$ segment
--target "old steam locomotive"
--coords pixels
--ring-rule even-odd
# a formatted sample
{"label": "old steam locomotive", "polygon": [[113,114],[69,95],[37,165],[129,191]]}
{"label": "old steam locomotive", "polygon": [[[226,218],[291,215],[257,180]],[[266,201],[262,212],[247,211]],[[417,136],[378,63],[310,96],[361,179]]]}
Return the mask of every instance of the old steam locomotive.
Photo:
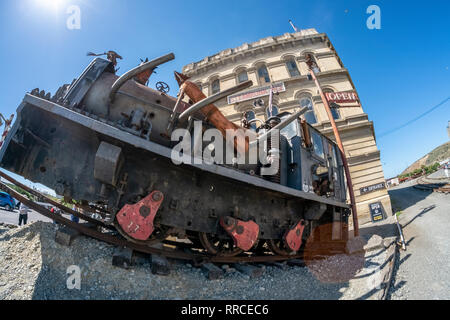
{"label": "old steam locomotive", "polygon": [[[305,110],[293,114],[285,112],[260,123],[241,127],[227,120],[214,104],[217,100],[253,85],[250,81],[208,97],[183,74],[175,73],[180,89],[177,99],[145,85],[156,66],[174,59],[173,53],[144,63],[118,77],[114,62],[96,57],[72,84],[62,86],[53,97],[38,89],[25,96],[17,111],[17,118],[6,138],[0,152],[0,167],[53,189],[67,200],[75,200],[88,216],[94,213],[106,224],[115,228],[127,241],[147,245],[172,237],[189,240],[210,256],[232,256],[265,250],[271,254],[288,256],[300,251],[307,241],[346,242],[350,209],[346,201],[346,189],[341,155],[335,144],[299,117]],[[217,155],[210,161],[197,161],[194,148],[185,150],[181,161],[174,161],[174,149],[183,140],[200,144],[200,150],[208,150]],[[222,136],[223,144],[214,144],[197,138],[210,129],[216,129]],[[229,153],[230,145],[233,155],[231,162],[218,157],[222,148]],[[250,162],[248,154],[255,148],[266,152],[258,152],[256,161]],[[173,134],[181,129],[185,132],[173,140]],[[230,131],[234,137],[230,142],[225,138]],[[263,174],[270,166],[273,174]]]}

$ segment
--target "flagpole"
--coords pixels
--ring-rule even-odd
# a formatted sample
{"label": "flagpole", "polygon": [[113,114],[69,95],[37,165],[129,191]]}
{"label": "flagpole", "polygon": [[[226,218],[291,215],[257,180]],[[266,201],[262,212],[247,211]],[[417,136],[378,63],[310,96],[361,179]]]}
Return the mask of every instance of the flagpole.
{"label": "flagpole", "polygon": [[297,31],[298,33],[298,30],[296,26],[295,26],[291,20],[289,20],[289,22],[296,33]]}

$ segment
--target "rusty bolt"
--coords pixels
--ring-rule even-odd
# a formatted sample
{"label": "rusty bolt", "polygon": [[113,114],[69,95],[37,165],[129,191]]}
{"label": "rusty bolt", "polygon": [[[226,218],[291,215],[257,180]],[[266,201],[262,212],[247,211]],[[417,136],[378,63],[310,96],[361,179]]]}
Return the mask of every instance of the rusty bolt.
{"label": "rusty bolt", "polygon": [[157,192],[153,193],[152,198],[152,200],[156,201],[160,201],[161,200],[163,196],[161,192],[159,191],[155,191]]}

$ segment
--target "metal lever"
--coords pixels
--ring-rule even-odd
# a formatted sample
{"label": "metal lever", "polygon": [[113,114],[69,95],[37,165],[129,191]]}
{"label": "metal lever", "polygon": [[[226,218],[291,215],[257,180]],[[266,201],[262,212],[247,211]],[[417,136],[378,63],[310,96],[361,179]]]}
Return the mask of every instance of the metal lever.
{"label": "metal lever", "polygon": [[124,83],[132,78],[138,74],[149,69],[153,69],[160,65],[169,61],[173,60],[175,57],[173,53],[168,54],[160,57],[145,63],[139,66],[128,71],[118,78],[111,87],[111,91],[109,97],[111,103],[113,103],[115,99],[115,96],[117,92]]}
{"label": "metal lever", "polygon": [[252,86],[253,82],[250,80],[242,83],[238,85],[233,87],[217,93],[206,98],[196,103],[186,110],[180,115],[178,120],[181,122],[188,118],[190,116],[204,107],[211,104],[216,102],[221,99],[231,94],[235,93]]}

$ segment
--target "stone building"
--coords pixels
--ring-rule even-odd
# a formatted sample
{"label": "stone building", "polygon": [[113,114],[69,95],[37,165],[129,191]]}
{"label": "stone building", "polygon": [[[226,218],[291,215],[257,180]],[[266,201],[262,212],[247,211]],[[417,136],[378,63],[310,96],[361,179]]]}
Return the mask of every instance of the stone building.
{"label": "stone building", "polygon": [[[202,90],[208,96],[247,80],[253,80],[253,87],[223,99],[216,104],[227,118],[240,125],[243,118],[249,119],[258,118],[264,121],[269,116],[268,101],[271,82],[274,89],[272,115],[286,111],[294,111],[301,106],[311,109],[304,116],[306,120],[323,133],[333,139],[333,132],[315,83],[307,78],[309,71],[307,63],[312,63],[315,73],[323,89],[331,98],[339,100],[339,108],[331,108],[342,139],[351,172],[360,224],[370,221],[370,205],[376,206],[377,201],[381,203],[386,213],[391,214],[390,199],[386,189],[385,180],[374,133],[373,123],[364,112],[359,101],[345,101],[348,96],[357,96],[355,87],[350,76],[326,34],[317,32],[314,28],[275,37],[268,37],[252,43],[245,43],[233,49],[227,49],[194,63],[183,66],[183,73],[189,76]],[[346,94],[331,95],[338,92],[346,92]]]}

